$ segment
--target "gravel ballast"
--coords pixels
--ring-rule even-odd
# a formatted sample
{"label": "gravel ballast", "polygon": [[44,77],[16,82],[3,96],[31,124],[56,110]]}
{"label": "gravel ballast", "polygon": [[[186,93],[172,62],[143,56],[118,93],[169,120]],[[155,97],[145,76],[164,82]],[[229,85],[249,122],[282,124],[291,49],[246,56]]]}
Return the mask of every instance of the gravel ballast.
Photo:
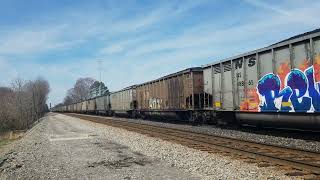
{"label": "gravel ballast", "polygon": [[118,128],[112,127],[59,114],[50,114],[32,129],[27,133],[25,137],[17,142],[12,150],[2,157],[5,161],[0,167],[0,179],[93,179],[291,179],[292,177],[284,176],[285,172],[272,167],[258,167],[254,164],[248,164],[241,161],[217,154],[211,154],[185,147],[181,145],[168,142],[155,138],[128,131]]}

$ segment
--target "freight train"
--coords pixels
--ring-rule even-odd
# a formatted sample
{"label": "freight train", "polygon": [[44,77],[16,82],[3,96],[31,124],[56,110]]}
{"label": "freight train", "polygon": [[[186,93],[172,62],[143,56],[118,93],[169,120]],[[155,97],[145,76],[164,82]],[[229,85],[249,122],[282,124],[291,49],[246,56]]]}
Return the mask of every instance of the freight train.
{"label": "freight train", "polygon": [[53,111],[63,112],[94,113],[108,115],[118,115],[123,114],[135,118],[159,117],[164,119],[171,117],[196,122],[207,122],[223,124],[252,125],[262,127],[273,127],[320,130],[320,29],[298,35],[272,45],[236,56],[198,67],[189,68],[148,82],[131,86],[104,96],[68,105],[53,108]]}

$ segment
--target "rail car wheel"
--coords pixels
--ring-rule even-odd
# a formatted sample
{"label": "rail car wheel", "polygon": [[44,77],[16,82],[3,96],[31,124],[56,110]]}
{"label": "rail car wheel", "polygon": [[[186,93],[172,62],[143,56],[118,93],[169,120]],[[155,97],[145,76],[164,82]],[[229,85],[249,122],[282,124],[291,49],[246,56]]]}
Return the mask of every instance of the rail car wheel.
{"label": "rail car wheel", "polygon": [[137,113],[134,111],[131,112],[131,117],[132,119],[136,119],[137,117]]}
{"label": "rail car wheel", "polygon": [[141,119],[145,120],[146,118],[147,120],[147,116],[143,113],[140,114]]}
{"label": "rail car wheel", "polygon": [[220,112],[219,111],[216,115],[216,125],[221,126],[226,126],[228,124],[225,120],[224,114]]}
{"label": "rail car wheel", "polygon": [[190,112],[188,116],[188,122],[193,125],[196,126],[194,125],[198,125],[202,118],[200,117],[198,112]]}
{"label": "rail car wheel", "polygon": [[204,113],[200,112],[196,112],[195,115],[197,116],[195,117],[196,119],[195,118],[197,125],[202,125],[206,122],[205,121]]}
{"label": "rail car wheel", "polygon": [[189,112],[186,116],[187,121],[190,123],[194,122],[194,120],[193,113],[191,112]]}
{"label": "rail car wheel", "polygon": [[176,112],[176,116],[178,120],[183,121],[189,121],[189,113],[183,112]]}
{"label": "rail car wheel", "polygon": [[234,112],[217,112],[216,117],[217,125],[224,126],[230,125],[233,126],[237,124]]}
{"label": "rail car wheel", "polygon": [[203,112],[202,115],[202,122],[207,124],[211,124],[209,123],[212,121],[212,117],[210,112]]}

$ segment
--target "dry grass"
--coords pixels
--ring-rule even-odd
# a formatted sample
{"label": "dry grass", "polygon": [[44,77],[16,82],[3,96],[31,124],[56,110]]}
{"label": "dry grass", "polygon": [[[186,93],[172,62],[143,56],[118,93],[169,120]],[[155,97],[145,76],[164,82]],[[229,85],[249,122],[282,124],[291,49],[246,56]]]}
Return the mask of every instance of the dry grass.
{"label": "dry grass", "polygon": [[5,146],[12,142],[14,140],[4,139],[2,140],[0,140],[0,149]]}

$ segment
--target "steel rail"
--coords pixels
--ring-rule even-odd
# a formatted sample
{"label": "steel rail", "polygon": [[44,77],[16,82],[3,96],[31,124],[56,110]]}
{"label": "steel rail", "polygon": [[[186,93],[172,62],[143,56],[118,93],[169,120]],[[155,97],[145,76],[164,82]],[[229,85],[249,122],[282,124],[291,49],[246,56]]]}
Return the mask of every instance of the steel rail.
{"label": "steel rail", "polygon": [[[298,151],[302,151],[307,153],[311,153],[313,155],[320,155],[320,153],[315,151],[307,150],[305,150],[297,148],[290,147],[273,144],[264,143],[253,141],[228,137],[216,135],[205,133],[196,132],[188,130],[185,130],[177,128],[167,127],[163,127],[163,128],[169,129],[171,130],[178,131],[182,132],[195,134],[212,137],[216,137],[225,139],[234,140],[240,142],[240,141],[244,143],[252,143],[262,145],[266,145],[271,147],[280,148],[285,148],[288,150]],[[82,117],[84,116],[110,120],[116,121],[120,121],[128,123],[136,124],[140,126],[142,125],[153,126],[151,127],[162,128],[162,127],[163,126],[154,125],[150,124],[146,124],[137,122],[128,122],[127,119],[128,118],[120,118],[116,117],[116,119],[113,117],[105,117],[93,115],[81,114],[71,113],[67,113],[70,115],[78,115]]]}

